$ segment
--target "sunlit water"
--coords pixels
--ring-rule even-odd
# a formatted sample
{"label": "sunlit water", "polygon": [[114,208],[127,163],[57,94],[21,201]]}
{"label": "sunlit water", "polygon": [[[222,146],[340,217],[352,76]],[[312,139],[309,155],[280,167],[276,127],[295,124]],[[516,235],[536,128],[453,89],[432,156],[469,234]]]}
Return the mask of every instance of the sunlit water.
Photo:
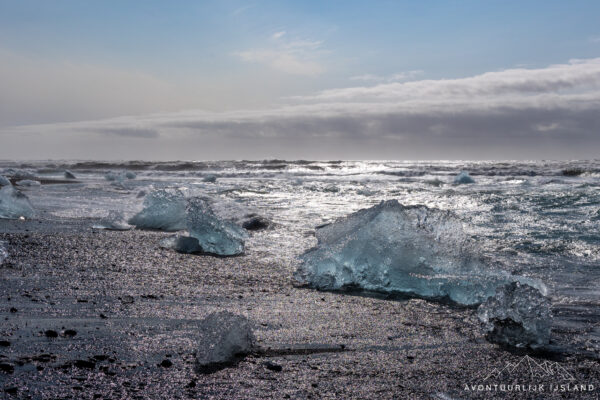
{"label": "sunlit water", "polygon": [[[548,162],[471,162],[467,161],[413,162],[384,161],[328,162],[292,162],[272,160],[263,162],[197,162],[163,163],[130,162],[116,163],[67,162],[3,163],[2,168],[24,168],[40,177],[61,178],[65,167],[73,171],[81,184],[53,185],[23,189],[43,218],[98,218],[106,216],[109,210],[122,210],[128,217],[140,209],[143,198],[137,195],[142,190],[147,192],[155,188],[178,187],[188,195],[207,195],[215,198],[217,211],[221,216],[238,220],[249,213],[261,214],[275,222],[275,229],[251,236],[246,251],[259,253],[270,261],[284,263],[294,270],[297,256],[317,242],[312,234],[315,227],[362,208],[369,207],[383,200],[396,199],[403,204],[422,204],[436,208],[454,211],[464,222],[464,228],[472,237],[481,253],[491,264],[518,274],[541,279],[548,286],[554,305],[556,331],[573,331],[573,338],[581,348],[600,349],[600,234],[600,161]],[[110,183],[103,177],[107,171],[135,171],[137,179]],[[475,184],[455,185],[452,178],[464,169],[475,179]],[[217,176],[216,183],[203,182],[203,177],[210,174]]]}

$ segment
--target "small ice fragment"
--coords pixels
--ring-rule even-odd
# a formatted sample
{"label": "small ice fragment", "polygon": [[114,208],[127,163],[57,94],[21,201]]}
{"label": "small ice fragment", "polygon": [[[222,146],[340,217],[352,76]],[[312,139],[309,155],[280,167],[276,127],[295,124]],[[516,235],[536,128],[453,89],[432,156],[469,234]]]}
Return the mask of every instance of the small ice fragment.
{"label": "small ice fragment", "polygon": [[125,177],[128,179],[133,180],[131,179],[136,179],[136,177],[137,177],[135,173],[131,171],[128,171],[125,173]]}
{"label": "small ice fragment", "polygon": [[104,176],[107,181],[114,181],[118,180],[119,176],[119,175],[111,171],[108,171]]}
{"label": "small ice fragment", "polygon": [[323,192],[334,193],[338,193],[340,191],[339,187],[338,187],[334,185],[329,185],[323,189]]}
{"label": "small ice fragment", "polygon": [[244,242],[247,236],[243,229],[231,222],[223,220],[217,217],[206,201],[200,198],[191,198],[188,202],[186,213],[187,228],[191,236],[196,238],[204,252],[227,256],[238,255],[244,252]]}
{"label": "small ice fragment", "polygon": [[165,239],[160,242],[160,246],[164,248],[172,249],[180,253],[189,254],[198,253],[202,253],[202,248],[198,241],[195,237],[177,235]]}
{"label": "small ice fragment", "polygon": [[8,258],[7,243],[4,241],[0,241],[0,265]]}
{"label": "small ice fragment", "polygon": [[127,221],[138,228],[147,229],[156,229],[166,231],[176,231],[185,229],[186,225],[186,201],[182,192],[178,190],[167,189],[153,191],[145,197],[143,204],[144,208]]}
{"label": "small ice fragment", "polygon": [[18,186],[27,187],[35,187],[40,186],[40,182],[38,181],[26,179],[27,180],[21,180],[16,182],[17,187]]}
{"label": "small ice fragment", "polygon": [[492,341],[503,344],[518,347],[529,347],[534,348],[543,346],[549,343],[551,332],[552,317],[550,300],[537,289],[527,284],[513,282],[497,289],[495,296],[490,298],[478,307],[478,315],[481,321],[485,323],[488,330],[488,338]]}
{"label": "small ice fragment", "polygon": [[119,230],[119,231],[132,229],[132,226],[127,223],[122,213],[118,211],[111,210],[107,216],[99,221],[99,223],[93,226],[94,229]]}
{"label": "small ice fragment", "polygon": [[253,327],[251,322],[246,317],[226,311],[211,314],[199,322],[198,328],[200,334],[199,347],[196,353],[196,365],[198,372],[205,373],[212,373],[224,368],[235,365],[240,359],[251,352],[256,349],[256,340],[253,331]]}
{"label": "small ice fragment", "polygon": [[455,177],[454,182],[456,184],[471,184],[475,183],[474,179],[465,171],[462,171]]}
{"label": "small ice fragment", "polygon": [[11,183],[9,179],[2,175],[0,175],[0,187],[5,186],[11,186]]}
{"label": "small ice fragment", "polygon": [[0,218],[14,219],[18,219],[22,217],[29,218],[33,217],[36,214],[26,195],[22,193],[18,190],[11,186],[5,186],[0,189]]}
{"label": "small ice fragment", "polygon": [[137,193],[136,198],[141,198],[145,196],[147,195],[145,194],[147,194],[145,190],[141,190]]}
{"label": "small ice fragment", "polygon": [[204,176],[203,181],[206,182],[212,183],[216,182],[217,178],[215,175],[211,174]]}
{"label": "small ice fragment", "polygon": [[76,177],[71,171],[67,170],[65,170],[64,173],[64,177],[67,179],[76,179]]}

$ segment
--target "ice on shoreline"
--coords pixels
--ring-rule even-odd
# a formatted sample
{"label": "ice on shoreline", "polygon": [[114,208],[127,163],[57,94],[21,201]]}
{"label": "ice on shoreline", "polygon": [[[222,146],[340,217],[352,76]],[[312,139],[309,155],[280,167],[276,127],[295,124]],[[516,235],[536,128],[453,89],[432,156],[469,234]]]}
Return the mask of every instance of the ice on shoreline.
{"label": "ice on shoreline", "polygon": [[495,297],[490,297],[485,303],[481,304],[478,310],[478,316],[488,329],[488,336],[492,341],[516,347],[530,347],[534,348],[547,345],[550,339],[552,317],[550,300],[541,294],[539,290],[531,286],[517,282],[513,282],[497,289]]}
{"label": "ice on shoreline", "polygon": [[17,187],[18,186],[27,187],[37,187],[41,185],[39,181],[27,179],[23,180],[20,180],[16,182]]}
{"label": "ice on shoreline", "polygon": [[316,230],[318,245],[301,255],[301,264],[294,276],[300,282],[318,289],[329,290],[357,289],[391,293],[401,293],[428,298],[445,298],[462,305],[477,305],[494,295],[497,287],[518,280],[540,287],[544,285],[526,278],[513,276],[506,272],[489,268],[478,257],[463,230],[461,221],[451,213],[420,206],[405,207],[395,200],[390,200],[368,209],[359,211]]}
{"label": "ice on shoreline", "polygon": [[12,186],[5,186],[0,189],[0,218],[13,219],[17,219],[21,217],[31,218],[36,214],[27,196]]}
{"label": "ice on shoreline", "polygon": [[201,321],[199,323],[198,327],[200,335],[199,346],[196,352],[196,367],[199,372],[204,373],[212,373],[229,366],[233,365],[243,357],[253,351],[256,347],[256,340],[253,331],[252,323],[246,317],[226,311],[211,314]]}
{"label": "ice on shoreline", "polygon": [[142,210],[129,219],[128,223],[142,229],[154,229],[166,231],[176,231],[186,229],[186,199],[181,191],[173,189],[156,190],[150,193],[144,198]]}
{"label": "ice on shoreline", "polygon": [[244,243],[247,236],[244,230],[235,224],[231,222],[218,218],[214,213],[207,201],[201,198],[190,198],[186,210],[186,218],[187,228],[191,236],[197,239],[201,247],[203,252],[226,256],[238,255],[244,252]]}
{"label": "ice on shoreline", "polygon": [[4,241],[0,241],[0,265],[8,258],[7,243]]}
{"label": "ice on shoreline", "polygon": [[465,171],[461,171],[454,179],[454,183],[457,184],[471,184],[475,183],[474,179]]}
{"label": "ice on shoreline", "polygon": [[9,179],[2,175],[0,175],[0,187],[5,186],[11,186],[11,183]]}
{"label": "ice on shoreline", "polygon": [[111,210],[107,216],[99,221],[99,223],[92,226],[94,229],[117,230],[121,231],[124,230],[129,230],[133,228],[125,219],[122,213],[118,211]]}
{"label": "ice on shoreline", "polygon": [[202,180],[203,180],[203,182],[211,183],[215,183],[217,179],[217,177],[215,175],[211,174],[204,176]]}
{"label": "ice on shoreline", "polygon": [[76,177],[70,170],[66,170],[65,169],[64,174],[65,179],[76,179]]}

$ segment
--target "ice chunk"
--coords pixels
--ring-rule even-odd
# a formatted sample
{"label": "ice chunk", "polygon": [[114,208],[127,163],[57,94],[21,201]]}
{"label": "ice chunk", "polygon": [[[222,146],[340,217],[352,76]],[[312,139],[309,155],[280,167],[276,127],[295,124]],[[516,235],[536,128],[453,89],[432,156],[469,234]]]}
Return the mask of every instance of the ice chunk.
{"label": "ice chunk", "polygon": [[456,184],[470,184],[475,183],[474,179],[465,171],[462,171],[455,177],[454,182]]}
{"label": "ice chunk", "polygon": [[5,186],[0,189],[0,218],[17,219],[21,217],[32,218],[35,214],[34,210],[26,195],[22,193],[18,190],[11,186]]}
{"label": "ice chunk", "polygon": [[198,253],[202,253],[203,251],[198,240],[194,237],[177,235],[165,239],[160,242],[161,247],[175,250],[178,252],[188,254]]}
{"label": "ice chunk", "polygon": [[527,284],[522,284],[518,282],[514,282],[498,288],[495,296],[488,299],[485,303],[481,304],[478,310],[478,315],[481,321],[485,323],[488,329],[488,338],[495,342],[518,347],[530,347],[534,348],[546,345],[550,340],[552,317],[550,300],[537,289]]}
{"label": "ice chunk", "polygon": [[21,180],[16,182],[17,187],[18,186],[27,187],[35,187],[40,186],[40,182],[39,181],[31,180],[25,179],[27,180]]}
{"label": "ice chunk", "polygon": [[121,212],[113,210],[110,210],[108,216],[100,220],[98,224],[91,226],[95,229],[118,230],[127,230],[132,229],[132,226],[128,224]]}
{"label": "ice chunk", "polygon": [[170,189],[154,190],[146,196],[143,203],[144,208],[130,219],[129,224],[134,225],[138,228],[149,229],[155,229],[167,231],[175,231],[185,229],[186,225],[186,201],[181,191]]}
{"label": "ice chunk", "polygon": [[104,176],[107,181],[116,181],[123,180],[121,175],[116,173],[112,171],[108,171]]}
{"label": "ice chunk", "polygon": [[196,353],[197,368],[200,373],[211,373],[224,368],[234,365],[244,356],[256,349],[256,340],[253,331],[252,323],[248,319],[243,316],[226,311],[221,312],[213,313],[200,322],[198,327],[200,335],[199,347]]}
{"label": "ice chunk", "polygon": [[429,298],[446,298],[463,305],[473,305],[481,303],[494,294],[497,287],[516,279],[520,279],[500,270],[492,270],[481,261],[463,230],[461,221],[451,213],[420,206],[405,207],[394,200],[389,200],[371,208],[359,211],[328,225],[319,228],[316,232],[318,243],[316,247],[305,252],[301,257],[301,264],[294,275],[298,281],[318,289],[333,290],[356,288],[372,291],[409,294]]}
{"label": "ice chunk", "polygon": [[208,182],[212,183],[216,182],[217,178],[215,175],[210,174],[205,176],[204,176],[203,180],[204,182]]}
{"label": "ice chunk", "polygon": [[65,170],[64,173],[64,177],[67,179],[76,179],[76,177],[71,171],[67,170]]}
{"label": "ice chunk", "polygon": [[5,177],[6,176],[0,175],[0,187],[3,186],[11,186],[11,184],[10,180]]}
{"label": "ice chunk", "polygon": [[7,243],[4,241],[0,241],[0,265],[8,258]]}
{"label": "ice chunk", "polygon": [[145,190],[141,190],[137,193],[136,198],[141,198],[146,196],[147,192]]}
{"label": "ice chunk", "polygon": [[125,172],[125,177],[130,180],[136,179],[137,175],[133,172],[132,171],[129,171]]}
{"label": "ice chunk", "polygon": [[326,186],[323,190],[323,192],[333,193],[337,193],[340,191],[339,187],[338,187],[334,185],[328,185],[330,186]]}
{"label": "ice chunk", "polygon": [[238,255],[244,252],[244,242],[247,236],[243,229],[231,222],[218,218],[214,213],[207,201],[201,198],[196,197],[189,199],[186,212],[187,216],[187,228],[191,236],[197,239],[203,251],[209,253],[226,256]]}

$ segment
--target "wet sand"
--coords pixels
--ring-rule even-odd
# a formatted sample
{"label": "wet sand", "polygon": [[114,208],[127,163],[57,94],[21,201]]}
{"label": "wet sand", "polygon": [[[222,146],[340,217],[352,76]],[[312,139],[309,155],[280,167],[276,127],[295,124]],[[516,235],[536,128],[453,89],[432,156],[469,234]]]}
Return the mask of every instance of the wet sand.
{"label": "wet sand", "polygon": [[[509,362],[518,363],[524,355],[508,351],[486,341],[474,311],[416,299],[402,301],[322,292],[293,286],[291,277],[293,270],[287,263],[267,260],[274,258],[269,254],[252,252],[236,258],[184,255],[158,247],[158,241],[167,234],[147,231],[112,232],[91,230],[92,221],[0,221],[0,239],[8,243],[9,258],[0,268],[0,391],[5,398],[140,399],[195,398],[235,399],[266,398],[456,399],[463,398],[599,398],[600,363],[573,355],[561,358],[558,364],[575,377],[573,382],[595,386],[595,392],[481,392],[465,390],[466,385],[479,384],[495,369],[502,369]],[[227,310],[244,315],[256,323],[256,339],[263,350],[247,357],[236,366],[206,375],[195,372],[193,355],[198,344],[197,322],[210,312]],[[512,377],[513,383],[538,384],[550,381],[517,375]]]}

